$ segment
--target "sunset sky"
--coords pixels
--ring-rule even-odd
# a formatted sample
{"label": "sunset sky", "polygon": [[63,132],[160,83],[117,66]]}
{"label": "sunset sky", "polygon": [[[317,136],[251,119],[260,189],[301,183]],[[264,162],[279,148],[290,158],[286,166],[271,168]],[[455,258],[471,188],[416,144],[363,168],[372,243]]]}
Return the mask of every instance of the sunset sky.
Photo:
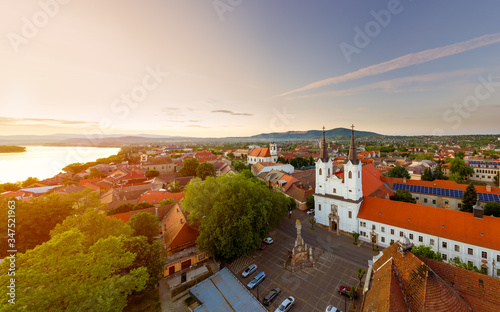
{"label": "sunset sky", "polygon": [[100,132],[107,134],[152,134],[209,137],[246,136],[269,132],[345,127],[355,124],[357,129],[392,135],[421,134],[500,133],[500,1],[494,1],[380,1],[353,1],[341,0],[307,1],[230,0],[184,1],[159,0],[137,1],[1,0],[0,25],[0,135],[72,133],[81,134]]}

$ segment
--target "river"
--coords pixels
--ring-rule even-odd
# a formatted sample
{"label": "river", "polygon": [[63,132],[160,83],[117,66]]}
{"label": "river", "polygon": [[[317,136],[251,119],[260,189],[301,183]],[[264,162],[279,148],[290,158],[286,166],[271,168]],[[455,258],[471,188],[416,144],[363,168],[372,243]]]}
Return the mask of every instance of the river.
{"label": "river", "polygon": [[26,152],[22,153],[0,153],[0,183],[23,181],[30,176],[39,178],[41,180],[52,177],[62,171],[62,168],[71,163],[79,162],[83,163],[93,161],[99,158],[105,158],[109,156],[117,154],[121,148],[76,147],[61,147],[39,146],[26,146]]}

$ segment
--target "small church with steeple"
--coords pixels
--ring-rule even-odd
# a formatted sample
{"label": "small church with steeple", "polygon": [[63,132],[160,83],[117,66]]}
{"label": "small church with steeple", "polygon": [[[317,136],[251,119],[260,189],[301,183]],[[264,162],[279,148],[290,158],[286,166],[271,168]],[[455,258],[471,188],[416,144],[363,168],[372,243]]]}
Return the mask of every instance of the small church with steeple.
{"label": "small church with steeple", "polygon": [[351,140],[349,154],[342,166],[334,165],[332,160],[328,155],[325,134],[325,129],[323,126],[323,136],[321,144],[320,156],[316,162],[316,185],[314,197],[315,201],[315,218],[318,223],[327,226],[338,233],[341,231],[350,232],[358,232],[359,227],[357,217],[363,199],[362,184],[362,165],[358,158],[354,138],[354,126],[352,126]]}

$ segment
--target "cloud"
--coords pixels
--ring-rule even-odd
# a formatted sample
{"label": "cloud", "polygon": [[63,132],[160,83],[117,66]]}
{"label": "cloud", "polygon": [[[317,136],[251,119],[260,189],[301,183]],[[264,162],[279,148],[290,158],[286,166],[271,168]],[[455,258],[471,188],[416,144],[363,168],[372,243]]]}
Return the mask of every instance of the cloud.
{"label": "cloud", "polygon": [[61,125],[67,126],[70,125],[87,125],[94,126],[99,124],[96,122],[77,121],[67,120],[51,119],[31,118],[18,118],[0,117],[0,124],[15,125],[56,125],[54,126]]}
{"label": "cloud", "polygon": [[171,122],[184,123],[189,122],[194,123],[198,123],[202,121],[198,120],[168,120],[166,121]]}
{"label": "cloud", "polygon": [[233,112],[229,110],[213,110],[212,113],[224,113],[232,115],[250,116],[252,116],[255,114],[245,113],[239,113]]}
{"label": "cloud", "polygon": [[211,128],[209,127],[198,125],[188,125],[185,127],[189,127],[202,128]]}
{"label": "cloud", "polygon": [[500,42],[500,33],[495,33],[481,36],[470,40],[457,43],[446,46],[409,54],[384,62],[363,68],[353,72],[338,76],[314,82],[303,87],[283,93],[277,96],[284,96],[299,92],[310,90],[333,84],[336,84],[352,80],[384,73],[394,70],[431,61],[448,56],[453,55]]}

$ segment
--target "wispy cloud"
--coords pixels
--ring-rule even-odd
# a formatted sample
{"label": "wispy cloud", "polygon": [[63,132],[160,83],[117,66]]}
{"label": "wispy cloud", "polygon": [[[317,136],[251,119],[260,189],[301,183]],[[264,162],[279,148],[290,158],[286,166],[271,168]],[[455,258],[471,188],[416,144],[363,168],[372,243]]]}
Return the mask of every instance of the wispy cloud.
{"label": "wispy cloud", "polygon": [[21,125],[56,125],[54,126],[61,125],[67,126],[76,125],[98,125],[98,122],[75,121],[69,120],[51,119],[33,118],[20,118],[0,117],[0,124]]}
{"label": "wispy cloud", "polygon": [[198,123],[202,121],[198,120],[173,120],[171,119],[166,121],[170,122],[183,123],[189,122],[194,123]]}
{"label": "wispy cloud", "polygon": [[487,71],[491,71],[491,69],[481,68],[475,69],[459,70],[455,71],[435,73],[423,75],[418,75],[381,81],[353,88],[343,89],[306,95],[302,95],[287,97],[288,100],[292,100],[302,98],[310,98],[326,96],[346,96],[360,93],[365,91],[374,90],[379,90],[390,93],[413,92],[418,92],[432,90],[445,87],[447,85],[442,83],[443,81],[447,81],[447,84],[451,84],[450,79],[456,84],[456,79],[464,80],[464,77],[478,75]]}
{"label": "wispy cloud", "polygon": [[212,110],[212,113],[224,113],[232,115],[248,116],[252,116],[255,114],[245,113],[238,113],[228,110]]}
{"label": "wispy cloud", "polygon": [[388,72],[394,70],[435,60],[441,58],[453,55],[500,42],[500,33],[495,33],[481,36],[470,40],[457,43],[446,46],[409,54],[384,62],[363,68],[353,72],[338,76],[314,82],[303,87],[282,93],[277,96],[284,96],[299,92],[315,89],[325,86],[376,75]]}
{"label": "wispy cloud", "polygon": [[210,128],[210,127],[198,125],[188,125],[186,127],[202,128]]}

